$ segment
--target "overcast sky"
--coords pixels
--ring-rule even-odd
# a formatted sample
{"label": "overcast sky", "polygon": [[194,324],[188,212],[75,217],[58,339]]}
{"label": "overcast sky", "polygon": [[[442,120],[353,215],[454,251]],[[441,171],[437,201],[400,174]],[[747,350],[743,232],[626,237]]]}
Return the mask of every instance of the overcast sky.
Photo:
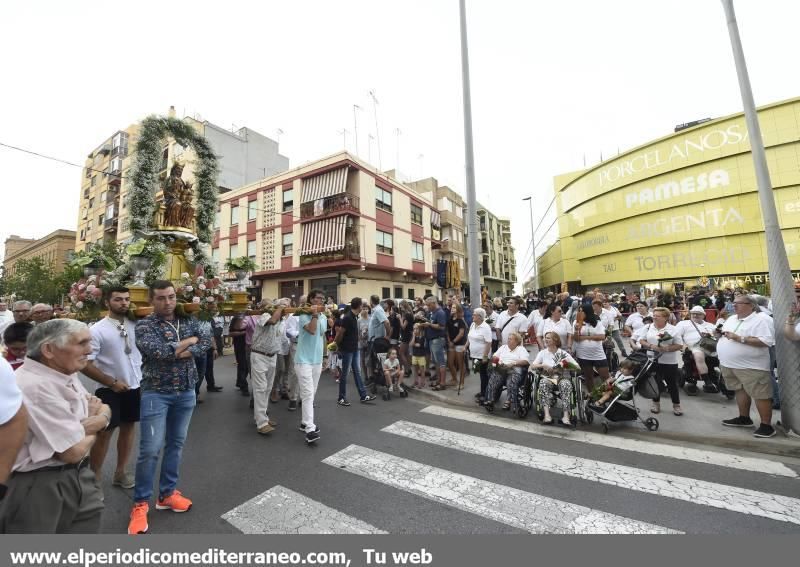
{"label": "overcast sky", "polygon": [[[83,165],[86,155],[117,130],[174,104],[179,115],[196,115],[226,128],[245,126],[274,138],[279,128],[281,151],[295,167],[343,148],[342,129],[347,129],[347,148],[355,151],[353,105],[358,104],[359,155],[368,159],[368,136],[377,132],[369,90],[375,90],[382,169],[397,167],[399,138],[399,170],[411,178],[434,176],[465,195],[458,0],[217,1],[150,1],[124,2],[6,0],[0,19],[3,91],[0,100],[0,141]],[[510,217],[520,281],[530,272],[530,219],[525,196],[534,195],[534,223],[538,223],[553,194],[552,177],[596,162],[671,132],[675,124],[742,111],[722,5],[718,0],[564,0],[557,2],[498,0],[467,0],[478,199],[498,215]],[[58,228],[76,229],[82,170],[0,147],[3,210],[0,243],[10,234],[38,238]],[[797,36],[800,3],[795,0],[740,0],[735,4],[755,97],[759,105],[800,95]],[[557,236],[550,217],[537,234],[537,255]],[[377,143],[372,143],[372,162],[378,165]]]}

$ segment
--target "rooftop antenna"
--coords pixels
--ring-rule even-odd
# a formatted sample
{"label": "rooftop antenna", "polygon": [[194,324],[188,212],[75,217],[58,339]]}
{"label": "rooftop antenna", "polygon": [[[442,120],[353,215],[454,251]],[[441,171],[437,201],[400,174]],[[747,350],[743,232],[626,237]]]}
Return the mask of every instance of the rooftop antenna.
{"label": "rooftop antenna", "polygon": [[284,132],[282,129],[279,128],[275,130],[276,136],[276,141],[279,146],[280,143],[280,136],[285,133]]}
{"label": "rooftop antenna", "polygon": [[400,137],[402,132],[399,128],[395,128],[394,132],[396,136],[396,161],[395,165],[396,175],[399,176],[400,164]]}
{"label": "rooftop antenna", "polygon": [[424,175],[423,174],[423,168],[424,154],[419,153],[417,157],[419,164],[419,171],[420,179],[423,179]]}
{"label": "rooftop antenna", "polygon": [[358,143],[358,133],[357,116],[357,112],[362,110],[360,106],[356,104],[353,104],[354,129],[355,145],[355,152],[357,156],[359,154]]}
{"label": "rooftop antenna", "polygon": [[376,139],[378,158],[378,166],[379,170],[382,170],[382,161],[380,139],[379,128],[378,124],[377,109],[378,101],[375,94],[374,90],[370,90],[368,95],[372,98],[375,123],[376,133],[375,139]]}
{"label": "rooftop antenna", "polygon": [[375,138],[370,132],[368,135],[368,161],[372,166],[372,143]]}
{"label": "rooftop antenna", "polygon": [[342,135],[343,139],[343,147],[346,152],[347,148],[347,144],[346,143],[348,131],[348,130],[344,128],[338,131],[338,133]]}

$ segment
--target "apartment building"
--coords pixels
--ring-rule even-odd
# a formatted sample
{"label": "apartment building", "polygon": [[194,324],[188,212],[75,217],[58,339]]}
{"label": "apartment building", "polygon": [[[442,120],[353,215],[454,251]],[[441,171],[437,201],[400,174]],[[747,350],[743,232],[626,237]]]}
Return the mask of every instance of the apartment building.
{"label": "apartment building", "polygon": [[433,270],[433,251],[439,244],[438,237],[442,227],[432,196],[418,192],[347,152],[340,152],[235,190],[221,197],[212,251],[213,258],[222,266],[227,259],[246,255],[254,259],[259,268],[251,276],[263,298],[289,297],[297,300],[312,288],[320,288],[339,302],[375,294],[385,297],[412,299],[434,291]]}
{"label": "apartment building", "polygon": [[481,204],[477,202],[477,210],[479,231],[480,265],[481,284],[487,288],[490,296],[507,296],[513,294],[513,288],[516,282],[516,263],[513,246],[511,244],[511,233],[510,220],[498,217]]}
{"label": "apartment building", "polygon": [[39,239],[33,239],[21,238],[16,235],[9,236],[5,242],[5,255],[3,261],[4,273],[9,276],[15,273],[17,263],[22,260],[30,260],[34,258],[41,258],[47,263],[51,264],[57,273],[62,272],[66,264],[71,259],[75,243],[75,231],[59,229]]}
{"label": "apartment building", "polygon": [[[133,164],[136,141],[140,127],[138,123],[116,132],[91,152],[86,159],[81,186],[79,212],[75,242],[75,250],[85,250],[88,245],[108,241],[123,242],[132,236],[128,228],[126,198],[128,192],[127,176]],[[230,131],[197,117],[184,117],[184,121],[190,124],[208,139],[219,159],[219,172],[218,183],[220,194],[262,178],[285,171],[289,166],[288,158],[280,154],[277,142],[246,127]],[[160,167],[160,179],[165,179],[174,160],[179,157],[186,162],[184,178],[191,181],[193,177],[195,154],[192,148],[185,148],[171,139],[164,139]],[[175,117],[175,110],[171,107],[169,115]]]}

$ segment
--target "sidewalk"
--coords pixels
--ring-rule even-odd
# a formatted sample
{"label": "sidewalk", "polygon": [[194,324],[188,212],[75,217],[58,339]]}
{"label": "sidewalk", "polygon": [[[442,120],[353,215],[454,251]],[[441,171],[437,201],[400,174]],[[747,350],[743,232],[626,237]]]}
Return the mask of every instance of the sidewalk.
{"label": "sidewalk", "polygon": [[[691,397],[681,390],[681,403],[684,416],[673,416],[668,395],[662,394],[662,411],[656,417],[659,422],[658,432],[648,432],[640,422],[609,423],[609,435],[618,435],[653,441],[661,439],[687,443],[693,443],[781,456],[800,458],[800,436],[789,432],[787,437],[779,427],[777,435],[770,439],[753,438],[751,429],[724,427],[721,420],[737,416],[736,400],[727,400],[724,395],[699,393],[697,397]],[[479,390],[479,377],[468,373],[465,383],[465,387],[458,396],[456,387],[441,391],[409,389],[409,395],[418,399],[422,398],[441,403],[486,412],[474,402],[474,396]],[[650,417],[650,401],[638,396],[635,401],[643,419]],[[579,428],[588,431],[602,433],[599,419],[590,424],[579,424]],[[512,413],[503,410],[500,403],[493,414],[502,418],[517,419]],[[751,410],[751,417],[756,424],[760,421],[754,406]],[[780,421],[780,411],[773,411],[773,425]],[[539,423],[536,415],[531,413],[524,420]],[[404,382],[413,384],[413,379],[409,378]]]}

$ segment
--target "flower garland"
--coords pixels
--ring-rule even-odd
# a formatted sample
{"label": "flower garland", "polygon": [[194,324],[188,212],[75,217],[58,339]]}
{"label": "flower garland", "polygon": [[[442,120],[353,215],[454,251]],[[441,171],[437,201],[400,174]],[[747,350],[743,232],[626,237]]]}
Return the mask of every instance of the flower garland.
{"label": "flower garland", "polygon": [[149,116],[142,121],[136,148],[136,157],[130,176],[131,188],[128,195],[128,206],[130,213],[130,230],[135,235],[144,233],[149,229],[156,207],[154,196],[158,190],[158,174],[160,169],[163,140],[166,136],[171,136],[179,144],[185,147],[191,147],[197,155],[198,165],[194,173],[197,194],[196,223],[198,240],[190,243],[193,254],[193,262],[197,265],[204,265],[206,276],[214,277],[214,271],[205,249],[210,246],[218,192],[217,184],[218,168],[217,158],[209,142],[190,125],[176,118]]}

